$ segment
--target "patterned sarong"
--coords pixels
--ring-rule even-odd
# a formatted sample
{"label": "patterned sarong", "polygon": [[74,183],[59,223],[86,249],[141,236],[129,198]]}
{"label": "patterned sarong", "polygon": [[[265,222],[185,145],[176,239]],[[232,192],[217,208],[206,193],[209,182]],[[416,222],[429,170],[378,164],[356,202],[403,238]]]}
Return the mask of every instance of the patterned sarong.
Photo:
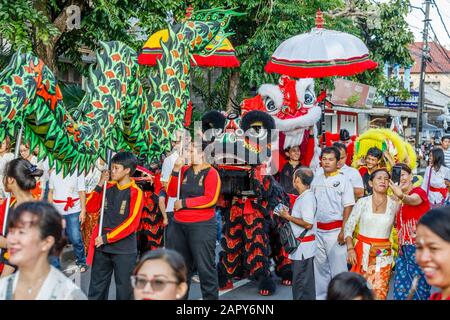
{"label": "patterned sarong", "polygon": [[396,261],[396,269],[394,281],[394,299],[397,300],[407,300],[406,299],[411,288],[414,277],[419,276],[419,280],[417,289],[412,300],[429,300],[430,294],[431,286],[427,283],[423,272],[417,264],[415,255],[416,247],[413,245],[402,245],[398,258]]}

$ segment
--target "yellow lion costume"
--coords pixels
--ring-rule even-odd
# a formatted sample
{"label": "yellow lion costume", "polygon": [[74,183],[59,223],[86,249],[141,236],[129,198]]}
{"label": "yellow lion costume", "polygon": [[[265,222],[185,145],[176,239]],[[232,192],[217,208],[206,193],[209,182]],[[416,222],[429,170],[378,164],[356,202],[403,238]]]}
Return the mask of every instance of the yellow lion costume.
{"label": "yellow lion costume", "polygon": [[[355,142],[355,150],[352,163],[352,166],[358,169],[359,161],[366,156],[368,150],[373,147],[376,147],[382,151],[387,151],[393,159],[395,163],[405,163],[412,169],[416,168],[417,162],[416,154],[412,146],[408,143],[399,135],[395,132],[389,129],[381,128],[373,128],[375,129],[370,129],[358,137]],[[397,231],[394,227],[391,233],[390,240],[392,244],[392,249],[394,253],[394,259],[398,254],[398,242]],[[414,178],[414,186],[421,185],[422,179],[419,175]],[[392,170],[391,166],[388,161],[385,165],[389,172]],[[359,230],[358,225],[354,233],[357,234]],[[389,189],[389,193],[392,194],[392,193]]]}
{"label": "yellow lion costume", "polygon": [[[412,169],[416,168],[416,154],[412,146],[408,143],[399,135],[395,132],[391,130],[383,128],[378,128],[376,129],[371,129],[362,134],[356,139],[355,146],[355,150],[353,158],[352,166],[357,168],[360,159],[365,157],[369,149],[373,147],[377,147],[383,152],[387,150],[396,163],[405,163]],[[391,168],[389,163],[386,163],[386,167],[390,172]]]}

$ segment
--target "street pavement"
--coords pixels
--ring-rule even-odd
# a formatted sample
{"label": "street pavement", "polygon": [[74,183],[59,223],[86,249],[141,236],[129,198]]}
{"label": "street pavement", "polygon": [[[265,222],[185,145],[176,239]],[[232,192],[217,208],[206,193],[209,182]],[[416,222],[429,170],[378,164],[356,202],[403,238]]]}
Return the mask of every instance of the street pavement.
{"label": "street pavement", "polygon": [[[245,279],[235,282],[235,285],[233,289],[219,292],[219,298],[222,300],[292,300],[292,294],[291,287],[285,286],[281,284],[281,279],[274,275],[273,278],[277,286],[276,291],[272,296],[265,297],[258,294],[258,282]],[[80,273],[76,271],[74,254],[71,245],[63,251],[61,262],[63,271],[81,288],[83,292],[87,295],[89,286],[91,270],[90,268],[84,273]],[[201,295],[200,284],[192,280],[189,295],[189,300],[199,300],[203,297]],[[109,300],[115,300],[115,289],[114,276],[113,274],[109,294]],[[221,246],[217,246],[216,253],[217,258]]]}
{"label": "street pavement", "polygon": [[[276,292],[271,296],[266,297],[258,294],[258,282],[245,279],[235,282],[233,289],[219,292],[219,300],[292,300],[292,287],[282,285],[281,280],[273,272],[273,278],[276,284]],[[64,250],[61,262],[62,268],[69,277],[71,277],[87,296],[88,291],[91,271],[89,268],[85,273],[73,272],[72,269],[75,270],[75,262],[72,247],[68,247]],[[189,295],[189,300],[201,300],[202,296],[201,295],[200,284],[192,280]],[[113,274],[109,294],[109,300],[115,300],[115,291],[114,276]],[[393,281],[394,271],[392,274],[387,300],[393,300]],[[216,249],[216,258],[221,250],[219,244]],[[437,289],[433,287],[432,293],[437,291]]]}

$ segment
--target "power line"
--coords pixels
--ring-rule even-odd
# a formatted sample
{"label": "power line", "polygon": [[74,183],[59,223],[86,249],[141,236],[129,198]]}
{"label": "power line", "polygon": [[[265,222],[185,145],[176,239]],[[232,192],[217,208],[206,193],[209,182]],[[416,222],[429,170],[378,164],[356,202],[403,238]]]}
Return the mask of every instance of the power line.
{"label": "power line", "polygon": [[[414,18],[416,21],[423,22],[423,18],[420,17],[415,14],[411,11],[409,14],[409,17]],[[408,22],[408,25],[413,28],[421,32],[419,33],[422,34],[423,34],[423,29],[418,27],[411,24],[411,22]],[[415,8],[421,9],[421,10],[423,13],[423,9],[416,7],[412,7]]]}
{"label": "power line", "polygon": [[416,9],[422,11],[422,12],[425,16],[425,12],[422,7],[418,7],[410,4],[409,2],[408,5],[411,9]]}
{"label": "power line", "polygon": [[[444,70],[441,66],[434,61],[431,61],[429,64],[431,65],[440,71],[441,71],[440,76],[441,74],[444,78],[445,77],[450,80],[450,75],[446,74],[450,72]],[[412,54],[418,58],[421,58],[421,55],[417,53],[413,52]]]}
{"label": "power line", "polygon": [[429,25],[431,30],[435,37],[435,42],[437,42],[441,50],[447,58],[447,59],[450,64],[450,56],[449,56],[446,48],[442,45],[437,36],[436,32],[435,32],[433,27],[430,22],[430,24]]}
{"label": "power line", "polygon": [[440,20],[449,38],[450,38],[450,34],[445,23],[440,11],[439,7],[437,5],[435,0],[433,0],[434,5],[440,18]]}
{"label": "power line", "polygon": [[[430,22],[429,26],[431,30],[434,35],[433,39],[429,34],[429,39],[436,44],[436,48],[438,51],[447,61],[450,65],[450,56],[449,56],[447,51],[445,48],[438,39],[433,27]],[[440,64],[438,64],[435,60],[431,59],[430,66],[432,66],[436,69],[442,72],[440,74],[450,80],[450,75],[446,74],[450,72],[443,69]],[[415,56],[419,58],[421,58],[420,54],[413,51],[411,53]]]}

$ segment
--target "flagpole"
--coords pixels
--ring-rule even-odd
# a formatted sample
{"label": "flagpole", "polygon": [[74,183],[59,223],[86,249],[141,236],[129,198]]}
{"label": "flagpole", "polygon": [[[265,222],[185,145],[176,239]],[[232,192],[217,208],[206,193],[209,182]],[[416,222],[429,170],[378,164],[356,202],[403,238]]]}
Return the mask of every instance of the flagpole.
{"label": "flagpole", "polygon": [[[181,182],[181,167],[178,174],[177,189],[177,200],[181,199],[180,198]],[[182,157],[184,162],[184,156],[183,158],[184,150],[184,144],[185,136],[185,132],[183,129],[183,131],[180,148],[180,157]]]}
{"label": "flagpole", "polygon": [[[101,210],[99,218],[99,228],[98,235],[101,236],[102,236],[103,219],[105,206],[106,194],[107,181],[105,181],[103,185],[102,196],[102,201]],[[111,171],[111,164],[112,152],[109,148],[107,151],[107,157],[106,161],[108,168],[107,170]]]}
{"label": "flagpole", "polygon": [[[177,195],[176,199],[178,200],[180,199],[181,181],[181,167],[178,175],[177,188]],[[183,151],[184,145],[183,147],[184,141],[184,129],[183,132],[182,138],[180,142],[180,153],[179,157],[182,157],[183,153]],[[167,245],[166,242],[166,236],[167,226],[165,226],[164,228],[163,235],[164,247],[165,249]]]}

